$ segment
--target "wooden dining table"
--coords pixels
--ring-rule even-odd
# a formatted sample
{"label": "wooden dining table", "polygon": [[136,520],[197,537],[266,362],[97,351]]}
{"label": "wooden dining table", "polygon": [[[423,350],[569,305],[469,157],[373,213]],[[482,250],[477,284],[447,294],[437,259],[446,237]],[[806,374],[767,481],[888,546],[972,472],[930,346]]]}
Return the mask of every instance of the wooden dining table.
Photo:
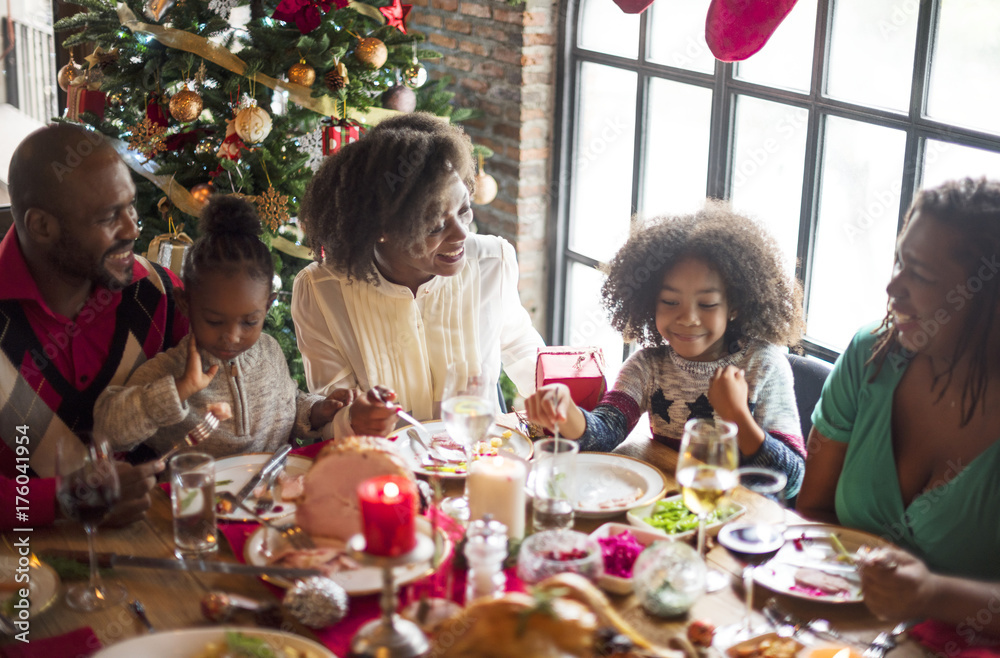
{"label": "wooden dining table", "polygon": [[[142,602],[156,631],[212,625],[201,613],[199,602],[210,591],[219,590],[275,602],[276,594],[257,578],[237,575],[118,567],[111,575],[126,586],[131,596]],[[702,596],[685,617],[662,619],[647,615],[634,595],[608,595],[611,602],[628,623],[655,644],[666,645],[672,636],[684,636],[688,623],[699,618],[718,626],[740,622],[744,611],[741,565],[720,546],[712,546],[707,557],[709,564],[731,575],[732,587]],[[39,639],[64,633],[88,625],[105,646],[148,632],[124,604],[90,614],[69,608],[61,594],[51,607],[31,618],[30,639]],[[168,496],[158,487],[153,490],[153,504],[145,519],[124,528],[99,528],[96,544],[98,551],[157,557],[173,557],[171,508]],[[861,642],[869,642],[881,631],[891,629],[894,624],[877,620],[862,603],[822,603],[771,592],[760,585],[756,586],[755,623],[765,624],[760,611],[763,601],[773,596],[783,608],[804,620],[824,618],[838,631]],[[665,476],[667,492],[676,489],[674,475],[677,453],[637,432],[613,452],[657,466]],[[30,535],[31,550],[38,555],[52,549],[87,550],[86,537],[81,525],[61,520],[50,527],[36,528]],[[738,488],[731,497],[747,508],[745,519],[766,522],[784,519],[789,523],[804,522],[796,514],[757,494]],[[623,513],[613,518],[577,519],[575,529],[589,533],[607,521],[627,522]],[[908,640],[892,651],[892,658],[910,658],[923,654],[920,645]],[[215,560],[237,561],[227,543],[222,541]],[[315,639],[308,628],[288,619],[292,631]],[[8,535],[0,551],[12,553]],[[461,481],[452,481],[450,486],[460,493]]]}

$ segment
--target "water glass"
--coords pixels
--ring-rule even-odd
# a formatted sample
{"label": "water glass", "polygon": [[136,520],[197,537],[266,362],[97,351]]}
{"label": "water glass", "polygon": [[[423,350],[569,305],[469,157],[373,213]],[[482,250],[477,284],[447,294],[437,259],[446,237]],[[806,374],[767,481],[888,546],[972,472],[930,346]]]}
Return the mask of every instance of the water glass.
{"label": "water glass", "polygon": [[181,559],[199,559],[218,550],[218,535],[215,510],[215,466],[213,458],[208,454],[197,452],[187,452],[170,458],[170,469],[175,555]]}
{"label": "water glass", "polygon": [[543,439],[534,443],[534,460],[532,464],[533,524],[534,532],[571,528],[574,521],[574,505],[576,498],[576,464],[579,446],[575,441],[555,439]]}

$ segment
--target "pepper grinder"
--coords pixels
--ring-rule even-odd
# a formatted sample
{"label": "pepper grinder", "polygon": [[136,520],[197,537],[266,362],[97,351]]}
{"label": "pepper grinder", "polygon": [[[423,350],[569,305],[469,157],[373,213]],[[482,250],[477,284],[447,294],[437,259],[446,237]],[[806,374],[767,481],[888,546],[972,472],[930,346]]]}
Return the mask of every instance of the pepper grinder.
{"label": "pepper grinder", "polygon": [[492,515],[487,514],[480,520],[476,520],[469,525],[464,553],[469,567],[466,594],[466,604],[477,598],[486,597],[495,598],[500,596],[505,592],[506,580],[502,565],[507,555],[508,542],[506,526],[502,523],[492,519]]}

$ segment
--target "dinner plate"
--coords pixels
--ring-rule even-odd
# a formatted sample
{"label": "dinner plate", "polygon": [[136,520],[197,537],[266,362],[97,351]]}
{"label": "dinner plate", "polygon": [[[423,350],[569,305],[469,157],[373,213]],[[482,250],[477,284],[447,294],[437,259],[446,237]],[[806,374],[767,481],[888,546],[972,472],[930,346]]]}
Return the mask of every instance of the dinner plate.
{"label": "dinner plate", "polygon": [[[667,481],[661,471],[649,464],[631,457],[610,453],[585,452],[577,454],[576,469],[576,498],[574,506],[574,514],[581,518],[603,518],[618,515],[634,507],[650,504],[662,498],[666,490]],[[529,496],[533,496],[533,472],[528,474],[527,491]]]}
{"label": "dinner plate", "polygon": [[[0,591],[0,609],[10,616],[16,619],[19,615],[11,615],[9,607],[19,595],[20,590],[26,587],[29,589],[29,613],[33,617],[48,609],[58,598],[60,587],[60,579],[56,572],[48,565],[32,557],[26,572],[18,572],[19,556],[3,555],[0,559],[0,584],[4,585]],[[18,575],[23,579],[17,581]],[[22,581],[26,576],[28,581]]]}
{"label": "dinner plate", "polygon": [[[647,523],[646,520],[652,513],[657,501],[653,503],[632,509],[627,514],[627,519],[631,525],[650,531],[671,539],[683,539],[697,535],[697,528],[677,533],[668,533]],[[744,506],[731,500],[724,503],[726,512],[718,521],[705,524],[706,537],[716,536],[723,525],[740,517],[747,511]],[[678,494],[664,499],[666,501],[682,501],[682,496]]]}
{"label": "dinner plate", "polygon": [[[770,590],[801,599],[834,603],[857,603],[863,600],[859,577],[856,571],[851,573],[849,564],[837,560],[838,551],[829,538],[832,533],[836,534],[847,551],[853,555],[859,547],[866,544],[875,547],[892,545],[888,542],[875,535],[834,525],[820,524],[790,525],[785,534],[787,541],[774,558],[754,570],[755,581]],[[829,594],[797,585],[794,578],[796,571],[801,568],[829,569],[831,574],[844,577],[849,585],[845,591]]]}
{"label": "dinner plate", "polygon": [[[409,468],[416,474],[431,476],[437,476],[447,479],[465,479],[466,473],[450,473],[426,468],[422,461],[419,446],[415,449],[406,433],[413,425],[407,425],[396,430],[388,437],[393,441],[398,453],[406,462]],[[508,451],[526,460],[530,459],[533,453],[533,444],[529,438],[517,431],[510,428],[494,424],[490,430],[488,438],[498,437],[502,439],[502,443],[499,449]],[[422,422],[432,436],[448,432],[444,423],[440,420]]]}
{"label": "dinner plate", "polygon": [[[215,460],[215,470],[216,492],[225,491],[235,494],[255,475],[271,456],[271,453],[252,453]],[[295,503],[282,500],[280,496],[280,484],[276,483],[274,489],[275,507],[270,511],[260,515],[269,520],[283,517],[295,513]],[[286,458],[285,473],[290,476],[306,473],[312,464],[312,459],[297,455],[290,455]],[[253,521],[254,517],[237,506],[228,513],[223,514],[217,511],[217,517],[222,520],[235,521]],[[246,502],[252,506],[252,495]]]}
{"label": "dinner plate", "polygon": [[282,649],[291,649],[311,653],[305,654],[325,658],[337,658],[337,656],[315,641],[287,632],[246,627],[210,627],[163,631],[131,638],[111,645],[95,653],[93,658],[134,658],[138,656],[155,656],[159,658],[188,658],[199,655],[211,642],[220,645],[224,643],[226,632],[238,632],[247,636],[264,639],[275,651],[275,655],[284,655]]}
{"label": "dinner plate", "polygon": [[[357,569],[333,573],[330,578],[342,586],[348,595],[358,596],[382,592],[382,572],[380,567],[367,567],[363,566]],[[274,532],[267,536],[266,529],[262,526],[253,532],[248,538],[244,546],[244,559],[246,563],[258,566],[267,566],[269,563],[264,551],[265,538],[275,537]],[[430,560],[394,568],[394,582],[398,585],[404,585],[433,573]],[[420,516],[417,520],[418,531],[430,535],[431,531],[430,521]],[[284,579],[272,577],[265,577],[268,581],[281,587],[289,587],[292,583]],[[452,547],[451,543],[439,528],[444,547],[444,556],[448,555]],[[287,547],[279,536],[273,550],[280,551]],[[331,542],[323,545],[337,545]]]}

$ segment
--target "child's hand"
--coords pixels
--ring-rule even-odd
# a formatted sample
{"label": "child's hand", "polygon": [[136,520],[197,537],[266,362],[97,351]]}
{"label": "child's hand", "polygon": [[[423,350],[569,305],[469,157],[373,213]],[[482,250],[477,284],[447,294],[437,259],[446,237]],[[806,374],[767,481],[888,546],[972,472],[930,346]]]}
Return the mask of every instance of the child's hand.
{"label": "child's hand", "polygon": [[338,388],[331,392],[329,396],[324,400],[316,403],[312,406],[310,419],[313,429],[318,429],[332,420],[337,412],[342,408],[352,403],[357,395],[355,390]]}
{"label": "child's hand", "polygon": [[547,429],[554,432],[558,423],[560,434],[566,438],[575,439],[580,437],[586,428],[586,422],[582,413],[573,401],[568,387],[564,384],[551,384],[540,388],[524,401],[529,420],[541,424]]}
{"label": "child's hand", "polygon": [[207,411],[212,413],[218,420],[223,421],[232,418],[232,410],[230,404],[227,402],[218,402],[216,403],[208,404],[206,408]]}
{"label": "child's hand", "polygon": [[730,422],[736,422],[744,415],[749,414],[748,399],[748,385],[745,378],[745,372],[731,365],[723,368],[718,368],[712,376],[707,394],[709,401],[716,412],[723,419]]}
{"label": "child's hand", "polygon": [[197,349],[195,337],[191,333],[188,349],[188,354],[186,368],[182,377],[176,380],[177,389],[179,398],[182,403],[196,393],[207,387],[219,369],[219,365],[213,365],[207,372],[203,372],[201,356]]}

